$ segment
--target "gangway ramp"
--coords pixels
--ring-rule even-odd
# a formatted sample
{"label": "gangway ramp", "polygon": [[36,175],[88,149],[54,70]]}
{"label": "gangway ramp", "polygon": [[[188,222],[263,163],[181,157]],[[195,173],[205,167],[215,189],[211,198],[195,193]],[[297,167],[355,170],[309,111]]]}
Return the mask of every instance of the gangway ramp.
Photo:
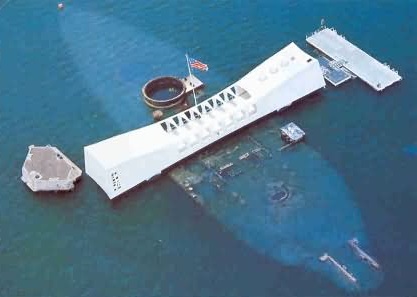
{"label": "gangway ramp", "polygon": [[337,33],[336,29],[330,28],[322,28],[306,38],[306,41],[312,46],[327,56],[336,61],[343,61],[343,67],[345,68],[357,76],[377,91],[381,91],[392,84],[401,80],[402,78],[396,71],[389,66],[378,61]]}

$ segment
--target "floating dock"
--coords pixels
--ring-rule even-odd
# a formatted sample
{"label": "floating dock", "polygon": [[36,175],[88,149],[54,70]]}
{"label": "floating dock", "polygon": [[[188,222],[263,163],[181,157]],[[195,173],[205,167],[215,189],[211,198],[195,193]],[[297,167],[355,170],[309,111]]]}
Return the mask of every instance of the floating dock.
{"label": "floating dock", "polygon": [[197,90],[204,87],[204,83],[195,76],[192,74],[184,78],[180,78],[180,79],[184,84],[186,88],[185,93],[188,94],[194,90]]}
{"label": "floating dock", "polygon": [[81,177],[82,173],[81,169],[79,168],[60,151],[56,147],[48,146],[37,146],[31,145],[22,168],[22,181],[26,183],[31,190],[35,192],[40,191],[68,191],[74,189],[74,183]]}
{"label": "floating dock", "polygon": [[329,261],[348,278],[351,282],[356,283],[357,283],[357,280],[352,273],[348,271],[346,266],[340,264],[332,257],[326,253],[325,253],[319,258],[321,262]]}
{"label": "floating dock", "polygon": [[389,66],[378,61],[338,34],[336,30],[332,28],[322,28],[306,38],[306,41],[312,46],[335,61],[335,63],[343,64],[343,67],[356,75],[374,89],[378,91],[381,91],[392,84],[401,80],[402,78],[396,71]]}
{"label": "floating dock", "polygon": [[374,268],[376,269],[380,269],[380,265],[369,255],[359,247],[359,242],[357,238],[353,238],[349,240],[348,239],[348,243],[356,254],[357,254],[360,259],[366,262]]}
{"label": "floating dock", "polygon": [[331,61],[324,57],[318,57],[317,61],[318,60],[322,70],[324,78],[328,81],[334,86],[338,86],[343,83],[351,79],[352,77],[347,71],[342,68],[343,64],[344,63],[335,63],[335,61]]}

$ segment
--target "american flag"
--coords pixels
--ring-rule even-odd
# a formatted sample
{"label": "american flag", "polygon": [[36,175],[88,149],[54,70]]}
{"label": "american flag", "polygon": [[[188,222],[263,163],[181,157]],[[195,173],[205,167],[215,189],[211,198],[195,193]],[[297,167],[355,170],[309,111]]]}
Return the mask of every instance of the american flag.
{"label": "american flag", "polygon": [[191,67],[194,68],[195,68],[202,71],[208,71],[208,65],[201,62],[201,61],[191,58],[189,58],[189,62]]}

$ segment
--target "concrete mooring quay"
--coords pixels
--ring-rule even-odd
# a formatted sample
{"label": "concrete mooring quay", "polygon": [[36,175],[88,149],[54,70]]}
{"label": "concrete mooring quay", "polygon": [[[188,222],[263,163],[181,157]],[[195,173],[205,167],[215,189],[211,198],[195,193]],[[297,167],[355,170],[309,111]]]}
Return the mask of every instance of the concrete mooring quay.
{"label": "concrete mooring quay", "polygon": [[82,173],[81,169],[79,168],[60,151],[56,147],[48,146],[37,146],[31,145],[22,168],[22,181],[27,184],[30,189],[35,192],[40,191],[68,191],[74,189],[74,183],[81,177]]}
{"label": "concrete mooring quay", "polygon": [[306,37],[306,41],[312,46],[341,65],[348,70],[357,76],[377,91],[381,91],[392,84],[401,80],[402,78],[395,70],[390,68],[390,66],[381,63],[353,44],[337,33],[336,29],[326,28],[321,28],[320,30],[316,31],[311,35]]}

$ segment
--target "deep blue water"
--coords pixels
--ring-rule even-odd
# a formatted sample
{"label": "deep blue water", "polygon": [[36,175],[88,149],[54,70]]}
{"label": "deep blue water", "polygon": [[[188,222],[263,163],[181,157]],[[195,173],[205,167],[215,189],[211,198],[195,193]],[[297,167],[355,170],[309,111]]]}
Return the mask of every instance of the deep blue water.
{"label": "deep blue water", "polygon": [[[344,206],[342,224],[347,230],[359,222],[369,249],[383,266],[383,279],[376,287],[356,293],[375,296],[414,296],[417,292],[414,275],[414,265],[417,261],[417,235],[415,231],[417,144],[414,128],[417,124],[417,111],[415,78],[417,74],[417,32],[414,15],[417,5],[415,1],[308,1],[220,2],[194,3],[179,1],[171,4],[165,1],[93,0],[83,3],[68,0],[64,11],[58,12],[54,1],[12,0],[4,6],[0,3],[0,185],[0,296],[338,296],[352,293],[323,273],[259,253],[267,242],[261,237],[259,250],[245,243],[239,233],[226,225],[209,211],[193,202],[181,188],[165,175],[151,184],[134,189],[116,201],[109,201],[97,185],[86,175],[78,185],[75,192],[64,194],[32,194],[20,180],[21,168],[29,144],[54,144],[76,163],[83,167],[83,146],[151,122],[151,112],[138,97],[141,86],[152,77],[160,75],[187,75],[184,52],[210,65],[210,71],[198,75],[206,84],[205,95],[211,95],[231,83],[292,40],[308,51],[304,36],[317,28],[321,18],[375,57],[394,66],[405,80],[381,93],[377,93],[357,79],[336,89],[329,86],[318,94],[244,133],[258,134],[261,140],[268,142],[268,135],[264,133],[265,126],[293,121],[301,124],[308,134],[307,144],[297,148],[304,159],[293,158],[298,170],[314,156],[325,166],[310,166],[315,172],[301,176],[297,184],[305,183],[316,190],[310,197],[305,189],[303,195],[312,199],[322,192],[349,191],[348,199],[338,197]],[[320,230],[313,216],[307,216],[281,230],[284,235],[296,234],[299,241],[311,243],[317,239]],[[238,185],[248,192],[253,188],[249,181]],[[233,220],[233,213],[220,214]],[[299,232],[303,226],[309,226],[308,232]],[[317,184],[313,183],[312,174],[317,174]],[[272,164],[264,170],[276,170]],[[315,153],[302,155],[303,150]]]}

